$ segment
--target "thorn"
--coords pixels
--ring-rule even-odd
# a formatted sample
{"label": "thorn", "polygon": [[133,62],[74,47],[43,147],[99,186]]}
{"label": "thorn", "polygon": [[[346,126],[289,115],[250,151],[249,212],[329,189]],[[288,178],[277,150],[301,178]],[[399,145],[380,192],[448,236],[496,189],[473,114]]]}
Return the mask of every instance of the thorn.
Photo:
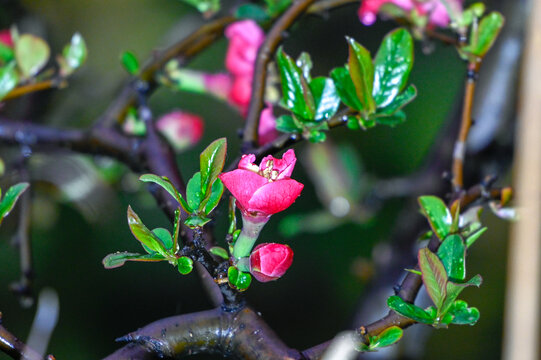
{"label": "thorn", "polygon": [[115,342],[130,342],[134,341],[134,339],[132,335],[130,334],[128,334],[121,337],[115,339]]}

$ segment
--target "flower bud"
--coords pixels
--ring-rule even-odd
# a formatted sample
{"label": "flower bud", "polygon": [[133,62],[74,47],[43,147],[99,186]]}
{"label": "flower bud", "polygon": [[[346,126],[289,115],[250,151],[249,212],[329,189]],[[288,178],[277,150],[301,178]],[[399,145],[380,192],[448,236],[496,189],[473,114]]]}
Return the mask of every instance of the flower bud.
{"label": "flower bud", "polygon": [[15,46],[14,45],[10,30],[0,30],[0,43],[1,43],[6,46],[11,47]]}
{"label": "flower bud", "polygon": [[176,151],[182,151],[196,144],[201,138],[203,134],[203,121],[199,116],[185,112],[177,110],[164,115],[156,122],[156,127],[160,133],[164,135]]}
{"label": "flower bud", "polygon": [[250,257],[250,272],[259,282],[266,282],[276,280],[285,274],[286,270],[291,266],[293,259],[293,251],[289,246],[275,243],[264,243],[257,246],[251,254]]}

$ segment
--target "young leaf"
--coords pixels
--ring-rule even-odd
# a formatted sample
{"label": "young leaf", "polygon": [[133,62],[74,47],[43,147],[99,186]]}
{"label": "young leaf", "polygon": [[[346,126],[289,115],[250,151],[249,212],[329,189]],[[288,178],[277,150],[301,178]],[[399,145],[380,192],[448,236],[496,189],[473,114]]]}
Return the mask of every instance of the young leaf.
{"label": "young leaf", "polygon": [[163,244],[165,248],[165,249],[170,250],[173,248],[173,241],[172,237],[170,233],[167,229],[163,228],[157,228],[152,230],[152,233],[158,237]]}
{"label": "young leaf", "polygon": [[80,33],[75,33],[72,37],[69,44],[64,47],[62,55],[65,61],[68,66],[72,71],[80,67],[85,61],[87,57],[87,49],[86,44],[83,38]]}
{"label": "young leaf", "polygon": [[139,180],[143,182],[147,182],[154,183],[160,186],[170,194],[183,208],[186,212],[191,213],[193,210],[188,205],[181,195],[176,189],[169,179],[166,177],[162,177],[152,174],[145,174],[140,176]]}
{"label": "young leaf", "polygon": [[141,244],[145,246],[153,252],[156,252],[164,256],[166,255],[166,250],[160,239],[154,234],[143,224],[141,220],[136,213],[132,209],[129,205],[127,212],[128,223],[131,231],[134,236]]}
{"label": "young leaf", "polygon": [[196,8],[199,12],[204,13],[214,13],[220,10],[220,0],[181,0],[186,3],[191,5]]}
{"label": "young leaf", "polygon": [[389,104],[385,107],[381,108],[378,108],[376,113],[379,117],[379,115],[392,115],[401,109],[414,100],[417,95],[417,88],[413,85],[409,85],[405,91],[396,96],[396,98]]}
{"label": "young leaf", "polygon": [[418,258],[419,266],[421,270],[423,282],[427,292],[438,310],[442,307],[447,292],[446,288],[448,280],[448,277],[444,267],[437,255],[432,252],[427,248],[419,250]]}
{"label": "young leaf", "polygon": [[29,183],[23,182],[24,183],[19,183],[10,187],[4,196],[0,203],[0,225],[3,219],[10,213],[19,197],[20,197],[25,190],[29,187]]}
{"label": "young leaf", "polygon": [[180,248],[179,243],[179,236],[181,224],[181,212],[179,208],[178,207],[175,211],[174,231],[173,232],[173,242],[172,253],[175,254],[179,251]]}
{"label": "young leaf", "polygon": [[403,334],[403,330],[397,326],[391,326],[379,334],[374,340],[370,342],[370,348],[373,349],[385,347],[389,346],[395,343],[400,340]]}
{"label": "young leaf", "polygon": [[16,63],[12,62],[0,68],[0,101],[12,90],[16,87],[19,81],[19,77],[15,68],[15,64]]}
{"label": "young leaf", "polygon": [[191,228],[202,227],[206,224],[212,220],[210,219],[205,217],[197,216],[189,216],[184,222],[187,226]]}
{"label": "young leaf", "polygon": [[223,194],[224,190],[224,186],[222,182],[218,177],[213,183],[211,193],[205,205],[204,212],[207,215],[211,213],[218,204]]}
{"label": "young leaf", "polygon": [[283,98],[283,102],[287,108],[297,115],[304,119],[313,120],[315,115],[315,105],[313,96],[306,79],[304,78],[302,70],[297,66],[293,59],[284,53],[282,49],[279,49],[277,56],[277,65],[279,69],[281,79]]}
{"label": "young leaf", "polygon": [[436,234],[440,240],[443,240],[449,233],[452,222],[452,217],[450,212],[442,200],[437,197],[433,196],[422,196],[418,199],[421,209],[421,211],[428,220],[433,230]]}
{"label": "young leaf", "polygon": [[264,0],[267,5],[269,14],[273,17],[280,14],[281,13],[288,7],[289,7],[292,2],[292,0]]}
{"label": "young leaf", "polygon": [[188,205],[191,209],[198,209],[201,203],[203,196],[201,192],[201,173],[197,171],[188,182],[186,190],[186,193]]}
{"label": "young leaf", "polygon": [[414,320],[420,323],[428,324],[430,325],[434,323],[434,318],[428,312],[421,308],[413,304],[407,302],[398,296],[392,296],[388,298],[387,303],[388,307],[398,313],[404,316]]}
{"label": "young leaf", "polygon": [[310,82],[310,86],[315,102],[315,114],[314,119],[315,121],[326,120],[333,116],[336,112],[340,104],[340,99],[336,91],[336,88],[332,79],[324,77],[317,77]]}
{"label": "young leaf", "polygon": [[109,269],[116,268],[124,265],[126,261],[154,262],[166,260],[163,256],[155,253],[151,254],[145,254],[143,255],[135,253],[123,252],[118,252],[111,254],[107,255],[102,261],[104,268]]}
{"label": "young leaf", "polygon": [[209,249],[209,251],[212,254],[222,258],[226,260],[229,259],[229,256],[227,252],[224,248],[216,246],[213,247]]}
{"label": "young leaf", "polygon": [[349,48],[348,66],[350,75],[355,88],[356,94],[362,105],[362,110],[363,110],[370,114],[374,113],[376,109],[376,104],[372,95],[374,80],[374,68],[370,54],[368,50],[351,38],[347,37]]}
{"label": "young leaf", "polygon": [[46,64],[49,59],[50,51],[48,44],[42,39],[36,36],[29,34],[23,34],[18,37],[14,46],[15,57],[22,76],[25,78],[31,77],[38,73]]}
{"label": "young leaf", "polygon": [[230,285],[240,291],[244,291],[250,286],[251,280],[251,276],[249,273],[245,273],[240,271],[234,266],[230,266],[228,269],[228,278]]}
{"label": "young leaf", "polygon": [[453,316],[451,323],[459,325],[473,325],[479,320],[480,314],[477,308],[473,307],[469,308],[467,302],[460,300],[456,300],[447,312]]}
{"label": "young leaf", "polygon": [[190,273],[193,269],[193,261],[190,257],[183,256],[177,259],[178,270],[182,275],[186,275]]}
{"label": "young leaf", "polygon": [[351,78],[349,71],[344,67],[339,67],[332,70],[330,74],[335,84],[336,90],[339,96],[343,103],[352,109],[359,111],[363,109],[363,105],[357,96],[354,83]]}
{"label": "young leaf", "polygon": [[447,284],[447,296],[444,304],[442,307],[442,313],[446,313],[448,309],[453,303],[459,295],[466,287],[473,286],[479,287],[482,283],[482,278],[480,275],[476,275],[471,279],[467,282],[463,283],[456,283],[449,281]]}
{"label": "young leaf", "polygon": [[253,4],[243,4],[236,9],[234,16],[240,19],[251,19],[257,22],[261,22],[269,20],[269,16],[265,10],[260,6]]}
{"label": "young leaf", "polygon": [[471,235],[466,239],[466,245],[468,249],[480,236],[486,232],[487,228],[488,227],[484,227],[479,230]]}
{"label": "young leaf", "polygon": [[127,72],[131,75],[136,75],[139,71],[139,62],[136,57],[133,53],[129,51],[125,51],[121,56],[121,63]]}
{"label": "young leaf", "polygon": [[214,141],[201,153],[200,158],[201,182],[201,193],[205,196],[210,189],[210,187],[222,170],[224,165],[227,148],[227,143],[225,138],[221,138]]}
{"label": "young leaf", "polygon": [[492,46],[497,38],[502,27],[504,23],[504,19],[503,15],[498,12],[492,12],[481,19],[479,26],[476,39],[472,39],[473,43],[468,47],[466,51],[470,52],[475,55],[480,57],[484,57],[485,55]]}
{"label": "young leaf", "polygon": [[388,126],[393,127],[400,124],[405,122],[406,120],[406,114],[402,111],[400,110],[391,115],[380,116],[376,117],[370,117],[375,119],[375,121],[379,124]]}
{"label": "young leaf", "polygon": [[14,59],[14,52],[12,48],[0,42],[0,63],[6,64],[10,62]]}
{"label": "young leaf", "polygon": [[437,254],[442,262],[449,277],[455,280],[464,280],[466,275],[465,262],[466,249],[463,239],[458,235],[453,234],[448,236],[447,236],[439,248]]}
{"label": "young leaf", "polygon": [[301,124],[297,121],[296,121],[294,117],[290,115],[283,115],[276,119],[276,129],[282,132],[288,133],[301,132],[303,131],[302,124]]}
{"label": "young leaf", "polygon": [[305,79],[309,82],[311,82],[311,72],[313,65],[310,55],[306,52],[302,52],[299,56],[296,61],[296,65],[302,70],[302,73]]}
{"label": "young leaf", "polygon": [[409,32],[403,28],[399,28],[386,35],[382,42],[374,60],[374,76],[373,93],[374,99],[378,107],[385,107],[392,103],[395,98],[404,88],[406,84],[413,65],[413,40]]}

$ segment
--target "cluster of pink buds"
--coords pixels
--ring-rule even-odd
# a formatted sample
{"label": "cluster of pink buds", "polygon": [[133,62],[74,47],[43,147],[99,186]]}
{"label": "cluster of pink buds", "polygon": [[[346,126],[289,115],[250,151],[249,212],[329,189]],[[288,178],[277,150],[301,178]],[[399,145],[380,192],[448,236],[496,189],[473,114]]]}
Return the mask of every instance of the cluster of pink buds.
{"label": "cluster of pink buds", "polygon": [[448,26],[450,21],[448,6],[455,11],[460,11],[462,4],[462,0],[446,0],[447,6],[440,0],[363,0],[359,12],[359,17],[362,23],[366,25],[371,25],[375,22],[377,14],[380,10],[381,7],[387,4],[391,4],[408,13],[414,11],[420,16],[426,16],[428,19],[428,24],[433,26],[444,27]]}
{"label": "cluster of pink buds", "polygon": [[286,245],[270,243],[260,245],[252,252],[253,247],[261,230],[272,215],[286,209],[292,205],[303,189],[304,185],[290,178],[296,162],[295,152],[290,148],[280,160],[270,156],[264,157],[259,166],[253,163],[257,158],[252,154],[243,156],[237,169],[220,175],[220,179],[235,198],[242,215],[243,223],[243,228],[235,243],[233,250],[233,256],[238,260],[249,257],[249,271],[261,282],[274,280],[282,276],[291,264],[294,252]]}
{"label": "cluster of pink buds", "polygon": [[14,45],[10,30],[6,30],[0,30],[0,43],[9,47],[13,47]]}
{"label": "cluster of pink buds", "polygon": [[196,115],[178,110],[177,110],[161,116],[156,123],[156,127],[169,142],[173,146],[175,150],[180,151],[184,150],[196,144],[201,138],[203,134],[204,123],[201,117]]}

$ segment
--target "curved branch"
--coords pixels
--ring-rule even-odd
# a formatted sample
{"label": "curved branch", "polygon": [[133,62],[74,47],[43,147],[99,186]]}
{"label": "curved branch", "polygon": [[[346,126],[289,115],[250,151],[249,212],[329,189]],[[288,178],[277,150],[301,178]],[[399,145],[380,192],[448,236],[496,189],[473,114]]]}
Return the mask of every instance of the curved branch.
{"label": "curved branch", "polygon": [[267,72],[267,68],[272,56],[284,38],[284,33],[316,0],[296,0],[293,4],[276,22],[268,33],[265,41],[259,50],[256,62],[252,87],[252,94],[243,135],[243,153],[251,152],[258,140],[258,130],[260,114],[263,107],[266,84]]}

